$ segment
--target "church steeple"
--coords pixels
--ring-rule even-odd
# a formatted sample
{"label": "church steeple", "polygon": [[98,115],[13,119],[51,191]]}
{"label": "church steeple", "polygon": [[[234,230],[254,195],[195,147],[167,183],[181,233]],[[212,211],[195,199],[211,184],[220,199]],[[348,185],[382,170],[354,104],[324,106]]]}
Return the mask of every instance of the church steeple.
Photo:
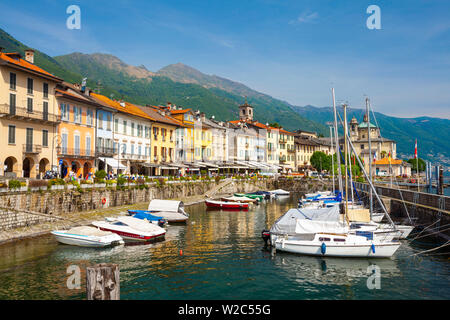
{"label": "church steeple", "polygon": [[244,120],[245,121],[249,120],[252,121],[253,119],[253,107],[247,103],[247,98],[245,95],[245,102],[243,105],[239,106],[239,114],[240,120]]}

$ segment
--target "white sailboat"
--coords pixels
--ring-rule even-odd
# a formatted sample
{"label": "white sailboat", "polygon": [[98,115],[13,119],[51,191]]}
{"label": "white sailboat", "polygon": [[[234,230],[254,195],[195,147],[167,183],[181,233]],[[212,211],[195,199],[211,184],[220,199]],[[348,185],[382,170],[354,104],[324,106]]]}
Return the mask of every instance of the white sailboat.
{"label": "white sailboat", "polygon": [[[345,206],[344,215],[340,214],[339,206],[334,206],[322,208],[298,208],[290,210],[277,220],[268,233],[263,230],[263,238],[270,239],[271,244],[278,250],[288,252],[309,255],[345,257],[377,257],[382,258],[391,257],[402,244],[394,239],[394,233],[386,232],[385,237],[381,237],[381,231],[376,233],[372,230],[352,231],[349,216],[361,216],[362,208],[349,209],[348,201],[348,178],[346,173],[345,178]],[[348,133],[346,121],[346,105],[344,105],[344,131],[345,165],[346,171],[348,166],[347,151],[347,146]],[[333,92],[333,105],[334,103],[334,89]],[[363,168],[364,175],[368,176]],[[397,231],[394,225],[392,230]],[[369,217],[367,222],[371,222]]]}

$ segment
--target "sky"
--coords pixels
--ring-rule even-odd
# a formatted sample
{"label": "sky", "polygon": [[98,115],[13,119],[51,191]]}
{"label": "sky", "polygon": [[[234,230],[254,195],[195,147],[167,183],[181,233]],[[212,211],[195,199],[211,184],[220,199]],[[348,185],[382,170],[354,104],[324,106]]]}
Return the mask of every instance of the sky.
{"label": "sky", "polygon": [[[90,53],[109,53],[132,65],[142,65],[154,72],[167,65],[181,62],[208,74],[213,74],[243,83],[251,88],[296,105],[331,106],[331,87],[335,87],[337,103],[347,102],[350,107],[363,108],[365,95],[371,99],[373,109],[391,116],[404,117],[430,116],[450,119],[450,0],[259,0],[221,0],[108,1],[42,0],[24,1],[0,0],[0,27],[24,44],[53,56],[75,52]],[[81,11],[81,29],[67,29],[66,22],[70,15],[66,11],[70,5],[78,5]],[[366,13],[370,5],[377,5],[380,10],[380,29],[369,29],[366,22],[372,18],[373,12]]]}

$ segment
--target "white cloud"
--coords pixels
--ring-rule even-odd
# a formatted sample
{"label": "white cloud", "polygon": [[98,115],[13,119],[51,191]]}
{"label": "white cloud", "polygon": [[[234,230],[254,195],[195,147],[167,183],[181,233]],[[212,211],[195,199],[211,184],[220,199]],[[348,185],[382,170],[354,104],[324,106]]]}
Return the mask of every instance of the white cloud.
{"label": "white cloud", "polygon": [[289,22],[291,24],[296,25],[294,24],[311,23],[315,23],[319,16],[320,15],[316,12],[305,11],[298,16],[296,20],[293,20]]}

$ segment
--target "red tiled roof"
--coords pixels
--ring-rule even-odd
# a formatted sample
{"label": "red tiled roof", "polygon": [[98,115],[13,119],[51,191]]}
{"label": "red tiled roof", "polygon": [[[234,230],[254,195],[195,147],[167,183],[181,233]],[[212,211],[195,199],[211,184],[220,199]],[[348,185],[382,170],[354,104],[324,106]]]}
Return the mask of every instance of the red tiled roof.
{"label": "red tiled roof", "polygon": [[110,99],[105,96],[95,93],[91,92],[91,96],[98,100],[119,111],[133,115],[152,120],[156,120],[143,111],[138,107],[130,103],[126,102],[124,102],[125,106],[122,106],[119,101],[113,100]]}
{"label": "red tiled roof", "polygon": [[[389,165],[389,161],[388,157],[386,157],[379,160],[374,161],[374,164],[377,165]],[[391,166],[392,164],[395,165],[402,164],[403,162],[402,160],[398,159],[391,159]]]}
{"label": "red tiled roof", "polygon": [[[23,59],[21,59],[19,54],[17,53],[6,53],[0,52],[0,59],[6,62],[15,66],[21,67],[29,70],[32,71],[40,73],[43,75],[48,76],[53,78],[57,81],[63,80],[59,78],[50,73],[35,65]],[[17,59],[12,58],[17,55]]]}

